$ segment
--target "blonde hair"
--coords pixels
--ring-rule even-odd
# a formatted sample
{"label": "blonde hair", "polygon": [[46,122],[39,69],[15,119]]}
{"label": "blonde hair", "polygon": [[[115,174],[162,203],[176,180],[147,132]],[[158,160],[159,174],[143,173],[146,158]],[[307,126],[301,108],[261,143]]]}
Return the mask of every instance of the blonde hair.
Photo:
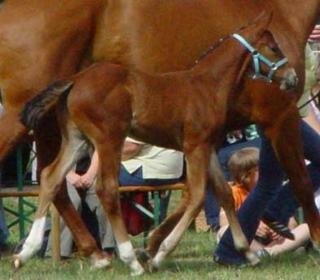
{"label": "blonde hair", "polygon": [[258,167],[259,155],[259,149],[252,147],[247,147],[249,148],[244,148],[237,151],[233,153],[230,157],[228,161],[228,168],[231,175],[235,183],[238,183],[243,185],[247,185],[249,182],[249,175]]}

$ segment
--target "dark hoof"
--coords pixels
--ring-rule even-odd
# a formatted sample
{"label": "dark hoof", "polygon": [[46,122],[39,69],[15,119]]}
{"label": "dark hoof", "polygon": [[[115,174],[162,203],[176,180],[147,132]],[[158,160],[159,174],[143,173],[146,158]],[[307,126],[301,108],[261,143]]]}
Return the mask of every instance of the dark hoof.
{"label": "dark hoof", "polygon": [[143,249],[138,249],[136,250],[136,254],[138,261],[142,264],[146,264],[151,258],[151,257],[148,252]]}
{"label": "dark hoof", "polygon": [[156,270],[152,265],[152,258],[150,254],[146,251],[143,249],[138,249],[135,251],[138,260],[145,270],[145,271],[150,272],[155,272]]}

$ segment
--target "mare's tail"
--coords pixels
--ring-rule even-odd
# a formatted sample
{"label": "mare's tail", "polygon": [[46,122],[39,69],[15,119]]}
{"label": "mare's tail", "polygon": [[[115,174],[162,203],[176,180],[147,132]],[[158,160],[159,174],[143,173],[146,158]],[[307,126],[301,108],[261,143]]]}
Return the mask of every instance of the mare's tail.
{"label": "mare's tail", "polygon": [[73,81],[67,81],[59,80],[61,81],[56,81],[52,83],[52,84],[29,101],[27,102],[22,111],[20,117],[21,122],[29,129],[33,129],[38,126],[39,123],[49,110],[56,106],[58,102],[62,96],[66,96],[71,90],[73,86]]}

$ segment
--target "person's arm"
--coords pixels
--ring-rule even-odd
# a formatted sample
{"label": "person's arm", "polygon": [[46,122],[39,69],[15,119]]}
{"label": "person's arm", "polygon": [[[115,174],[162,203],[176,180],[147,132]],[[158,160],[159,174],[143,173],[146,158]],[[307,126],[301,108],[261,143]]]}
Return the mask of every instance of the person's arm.
{"label": "person's arm", "polygon": [[219,223],[220,227],[228,226],[229,224],[227,217],[224,210],[223,211],[222,207],[219,213]]}
{"label": "person's arm", "polygon": [[308,115],[304,118],[304,119],[308,125],[309,125],[316,131],[320,134],[320,124],[318,120],[314,111],[314,109],[311,105],[310,108]]}
{"label": "person's arm", "polygon": [[126,140],[123,147],[121,159],[123,161],[127,160],[134,157],[135,156],[141,151],[142,147],[143,144],[131,142],[131,141]]}
{"label": "person's arm", "polygon": [[95,179],[97,175],[99,164],[99,159],[98,154],[95,150],[92,156],[90,165],[86,173],[81,176],[82,187],[87,188],[88,188],[91,186]]}
{"label": "person's arm", "polygon": [[78,174],[73,170],[72,170],[67,173],[66,178],[67,182],[74,186],[76,188],[80,188],[82,187],[81,176]]}

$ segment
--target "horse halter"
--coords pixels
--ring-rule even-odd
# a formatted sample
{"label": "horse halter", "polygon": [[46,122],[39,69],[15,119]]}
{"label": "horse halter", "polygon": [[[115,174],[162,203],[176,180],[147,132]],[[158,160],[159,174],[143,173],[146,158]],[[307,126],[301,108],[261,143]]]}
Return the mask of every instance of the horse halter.
{"label": "horse halter", "polygon": [[[253,65],[255,73],[253,74],[252,78],[255,79],[263,79],[271,83],[272,81],[273,76],[277,70],[288,62],[288,60],[286,57],[282,59],[277,62],[273,62],[263,55],[256,49],[240,35],[238,34],[232,34],[231,36],[235,39],[239,41],[251,54],[253,59]],[[261,72],[260,62],[261,63],[263,63],[270,68],[269,73],[266,75]]]}

